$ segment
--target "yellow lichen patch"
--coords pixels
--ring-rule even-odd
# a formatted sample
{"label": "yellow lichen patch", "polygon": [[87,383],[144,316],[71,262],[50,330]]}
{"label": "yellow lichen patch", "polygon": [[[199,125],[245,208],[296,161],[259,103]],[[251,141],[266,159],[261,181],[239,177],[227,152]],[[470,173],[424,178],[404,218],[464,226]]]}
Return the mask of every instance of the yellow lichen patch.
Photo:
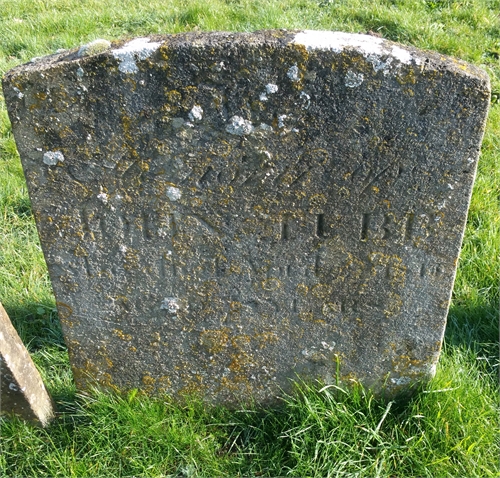
{"label": "yellow lichen patch", "polygon": [[313,286],[311,290],[312,295],[317,298],[320,299],[325,299],[329,297],[331,295],[332,291],[332,286],[328,284],[318,284],[314,286]]}
{"label": "yellow lichen patch", "polygon": [[415,72],[415,68],[409,67],[401,74],[396,77],[396,80],[402,85],[410,84],[415,85],[417,81],[417,77]]}
{"label": "yellow lichen patch", "polygon": [[155,384],[156,382],[156,380],[149,374],[144,374],[141,380],[143,384],[147,386],[151,386]]}
{"label": "yellow lichen patch", "polygon": [[57,309],[58,311],[58,315],[60,319],[69,319],[69,318],[73,313],[73,309],[68,305],[62,302],[56,302]]}
{"label": "yellow lichen patch", "polygon": [[233,336],[231,339],[231,345],[236,348],[238,349],[242,349],[243,348],[251,342],[251,337],[248,335],[244,334],[240,334],[240,335]]}
{"label": "yellow lichen patch", "polygon": [[84,257],[88,256],[88,252],[79,244],[78,244],[74,251],[74,255],[77,257]]}
{"label": "yellow lichen patch", "polygon": [[230,303],[229,319],[236,322],[240,321],[241,317],[241,313],[243,306],[240,302],[234,301]]}
{"label": "yellow lichen patch", "polygon": [[385,269],[386,278],[390,280],[390,284],[394,287],[403,287],[406,279],[406,271],[407,269],[400,257],[396,255],[388,255],[381,252],[374,252],[369,255],[369,259],[373,266],[373,273],[375,273],[381,269]]}
{"label": "yellow lichen patch", "polygon": [[312,312],[310,311],[303,311],[299,312],[299,317],[301,320],[309,322],[313,322],[314,320],[314,316]]}
{"label": "yellow lichen patch", "polygon": [[307,285],[302,283],[299,283],[296,288],[297,293],[300,295],[304,297],[307,296],[308,292],[309,289]]}
{"label": "yellow lichen patch", "polygon": [[279,289],[282,285],[280,280],[276,278],[269,278],[261,282],[261,287],[265,290],[269,291],[273,291]]}
{"label": "yellow lichen patch", "polygon": [[309,202],[311,208],[316,209],[322,209],[325,205],[327,201],[326,195],[322,194],[315,194],[310,198]]}
{"label": "yellow lichen patch", "polygon": [[338,303],[330,302],[326,302],[323,304],[322,311],[323,315],[330,318],[334,318],[334,317],[338,316],[341,311],[341,305]]}
{"label": "yellow lichen patch", "polygon": [[403,372],[407,374],[412,371],[420,373],[428,364],[424,360],[416,359],[412,359],[408,354],[402,354],[392,358],[392,363],[394,371],[399,372]]}
{"label": "yellow lichen patch", "polygon": [[172,384],[171,379],[167,376],[163,375],[165,376],[162,376],[158,377],[156,382],[159,388],[159,390],[161,390],[166,392],[170,388]]}
{"label": "yellow lichen patch", "polygon": [[156,385],[156,378],[152,377],[147,371],[146,374],[142,376],[141,381],[144,386],[142,390],[144,392],[147,394],[151,394],[155,391]]}
{"label": "yellow lichen patch", "polygon": [[199,374],[183,374],[184,385],[179,391],[179,396],[183,397],[188,396],[198,395],[208,388],[203,382],[203,377]]}
{"label": "yellow lichen patch", "polygon": [[124,269],[129,270],[134,270],[138,268],[139,266],[139,252],[131,248],[127,248],[127,249],[124,255]]}
{"label": "yellow lichen patch", "polygon": [[113,333],[122,340],[125,341],[131,341],[132,339],[132,335],[128,334],[126,334],[120,329],[115,329],[114,328]]}
{"label": "yellow lichen patch", "polygon": [[222,352],[227,346],[229,339],[230,329],[226,327],[221,329],[215,329],[203,331],[200,336],[200,345],[204,348],[211,354],[216,354]]}
{"label": "yellow lichen patch", "polygon": [[230,362],[228,367],[234,375],[231,378],[235,383],[246,382],[248,379],[247,375],[251,368],[253,364],[253,359],[251,355],[247,353],[242,351],[238,351],[237,353],[233,353],[230,358]]}
{"label": "yellow lichen patch", "polygon": [[268,345],[278,343],[279,339],[277,334],[273,332],[263,332],[259,334],[254,335],[256,340],[257,340],[259,348],[262,349],[268,346]]}
{"label": "yellow lichen patch", "polygon": [[150,346],[153,347],[159,347],[161,343],[161,337],[159,333],[157,332],[152,333],[153,339],[150,343]]}
{"label": "yellow lichen patch", "polygon": [[384,310],[384,315],[388,318],[394,316],[400,312],[403,305],[403,302],[400,295],[393,292],[389,292],[385,309]]}
{"label": "yellow lichen patch", "polygon": [[111,374],[106,372],[103,372],[101,366],[94,363],[87,359],[84,363],[83,367],[73,367],[73,375],[78,387],[85,388],[85,384],[93,384],[100,385],[106,388],[109,388],[116,391],[120,390],[113,382]]}

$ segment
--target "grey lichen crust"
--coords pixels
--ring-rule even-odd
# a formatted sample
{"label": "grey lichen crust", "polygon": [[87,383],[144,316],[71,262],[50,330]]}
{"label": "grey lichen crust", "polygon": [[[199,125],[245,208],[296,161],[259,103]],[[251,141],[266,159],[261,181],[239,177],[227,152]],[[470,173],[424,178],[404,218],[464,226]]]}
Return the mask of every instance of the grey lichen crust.
{"label": "grey lichen crust", "polygon": [[4,91],[30,194],[78,387],[94,383],[123,389],[139,387],[151,393],[200,393],[209,401],[233,404],[250,397],[268,404],[298,376],[330,383],[359,381],[390,396],[409,389],[432,376],[438,358],[489,101],[489,81],[484,71],[460,61],[398,45],[377,37],[332,32],[270,31],[253,33],[194,33],[134,39],[89,56],[67,52],[11,70],[4,79]]}

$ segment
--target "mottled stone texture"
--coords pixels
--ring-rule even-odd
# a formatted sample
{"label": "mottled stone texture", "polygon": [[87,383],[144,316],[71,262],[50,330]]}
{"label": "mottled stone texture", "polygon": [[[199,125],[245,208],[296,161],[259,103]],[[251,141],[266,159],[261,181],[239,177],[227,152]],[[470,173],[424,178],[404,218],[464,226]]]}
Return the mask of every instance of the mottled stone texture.
{"label": "mottled stone texture", "polygon": [[15,415],[36,424],[44,426],[48,425],[55,415],[54,405],[30,356],[1,304],[0,305],[0,415]]}
{"label": "mottled stone texture", "polygon": [[94,382],[122,389],[139,387],[149,392],[200,393],[209,401],[231,404],[250,397],[267,404],[296,377],[349,384],[356,380],[392,396],[432,376],[439,354],[489,100],[489,80],[484,72],[461,61],[397,45],[376,37],[329,32],[270,31],[246,34],[196,33],[138,39],[109,45],[103,41],[15,68],[4,77],[5,95],[78,387]]}

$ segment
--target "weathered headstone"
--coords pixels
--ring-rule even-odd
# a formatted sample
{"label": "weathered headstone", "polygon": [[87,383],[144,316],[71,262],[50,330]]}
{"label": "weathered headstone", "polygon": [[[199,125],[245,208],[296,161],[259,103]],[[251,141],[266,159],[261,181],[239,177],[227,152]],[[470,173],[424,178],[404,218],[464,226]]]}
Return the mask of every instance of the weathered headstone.
{"label": "weathered headstone", "polygon": [[105,386],[180,394],[199,391],[208,401],[231,403],[250,397],[268,403],[297,376],[346,383],[355,380],[392,395],[432,376],[438,358],[489,101],[489,80],[484,72],[461,61],[399,45],[372,36],[310,31],[272,31],[247,34],[197,33],[137,39],[108,46],[102,41],[16,68],[4,77],[5,95],[78,386],[95,381]]}
{"label": "weathered headstone", "polygon": [[15,415],[34,423],[44,426],[48,425],[55,415],[53,402],[44,385],[40,375],[23,343],[18,335],[2,305],[0,303],[0,415]]}

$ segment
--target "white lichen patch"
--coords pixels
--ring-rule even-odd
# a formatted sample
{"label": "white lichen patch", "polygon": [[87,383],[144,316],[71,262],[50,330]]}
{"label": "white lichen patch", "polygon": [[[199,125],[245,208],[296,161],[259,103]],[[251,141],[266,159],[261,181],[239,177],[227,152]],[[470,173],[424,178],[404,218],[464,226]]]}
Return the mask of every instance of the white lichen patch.
{"label": "white lichen patch", "polygon": [[296,64],[289,68],[287,75],[290,79],[291,81],[296,82],[300,80],[299,69],[297,65],[298,64]]}
{"label": "white lichen patch", "polygon": [[161,43],[151,42],[149,38],[138,38],[129,42],[120,48],[112,51],[113,56],[120,61],[119,68],[120,71],[127,74],[139,72],[136,62],[138,60],[144,60],[151,56],[161,45]]}
{"label": "white lichen patch", "polygon": [[400,377],[398,378],[391,378],[391,382],[396,385],[399,386],[401,386],[409,384],[412,380],[410,377]]}
{"label": "white lichen patch", "polygon": [[171,314],[176,314],[177,312],[180,308],[180,303],[178,298],[174,297],[165,297],[160,305],[160,309],[165,310],[166,310]]}
{"label": "white lichen patch", "polygon": [[[419,59],[413,57],[410,51],[395,45],[387,44],[385,40],[376,36],[327,31],[316,31],[306,30],[297,34],[294,39],[293,43],[305,46],[308,50],[330,50],[339,53],[345,49],[353,49],[359,51],[369,61],[380,70],[384,70],[389,67],[392,57],[402,64],[410,64],[413,60],[416,64],[420,64]],[[386,62],[376,63],[373,59],[384,56],[387,57]]]}
{"label": "white lichen patch", "polygon": [[[396,46],[392,46],[391,52],[392,56],[402,63],[406,64],[410,64],[413,58],[410,52],[402,48]],[[421,62],[417,59],[415,59],[415,63],[418,64]]]}
{"label": "white lichen patch", "polygon": [[61,151],[49,151],[43,154],[43,163],[44,163],[50,166],[54,166],[58,164],[60,162],[64,162],[64,157]]}
{"label": "white lichen patch", "polygon": [[167,237],[169,232],[167,228],[159,228],[158,231],[158,236],[163,239]]}
{"label": "white lichen patch", "polygon": [[188,115],[189,119],[194,122],[195,121],[201,121],[203,117],[203,110],[200,106],[196,105],[191,109],[191,110]]}
{"label": "white lichen patch", "polygon": [[378,37],[367,35],[328,31],[318,31],[306,30],[297,34],[294,39],[293,43],[303,45],[309,50],[330,50],[339,53],[345,48],[354,48],[360,51],[365,55],[376,54],[383,54],[382,44],[384,40]]}
{"label": "white lichen patch", "polygon": [[167,195],[171,201],[175,201],[179,200],[182,196],[181,190],[175,187],[171,186],[167,188]]}
{"label": "white lichen patch", "polygon": [[360,73],[356,73],[351,70],[348,70],[348,71],[345,78],[345,85],[348,87],[352,88],[357,87],[361,85],[364,79],[364,75]]}
{"label": "white lichen patch", "polygon": [[230,123],[226,127],[226,131],[231,134],[236,135],[242,136],[251,134],[255,130],[251,122],[239,116],[234,116],[230,119]]}
{"label": "white lichen patch", "polygon": [[108,195],[106,193],[102,192],[98,194],[97,197],[103,204],[107,204],[108,202]]}
{"label": "white lichen patch", "polygon": [[384,62],[379,56],[371,54],[373,55],[367,55],[366,60],[370,63],[371,63],[373,67],[375,72],[381,71],[386,75],[389,73],[390,69],[393,59],[392,57],[386,58],[388,59]]}
{"label": "white lichen patch", "polygon": [[260,98],[259,96],[260,101],[267,101],[268,99],[268,95],[273,94],[275,94],[278,90],[278,86],[270,83],[266,85],[265,88],[266,91],[260,94]]}
{"label": "white lichen patch", "polygon": [[277,93],[278,89],[278,86],[275,84],[270,84],[272,83],[268,84],[267,84],[265,88],[266,88],[266,92],[269,94],[272,94]]}
{"label": "white lichen patch", "polygon": [[24,95],[17,87],[13,87],[14,92],[15,92],[17,97],[20,99],[21,99],[25,96]]}
{"label": "white lichen patch", "polygon": [[287,115],[279,115],[278,118],[278,127],[280,128],[284,128],[285,126],[285,120],[287,117]]}
{"label": "white lichen patch", "polygon": [[273,131],[273,130],[272,126],[265,123],[261,123],[258,128],[264,131]]}
{"label": "white lichen patch", "polygon": [[310,95],[302,91],[300,95],[300,97],[303,103],[302,106],[304,109],[308,109],[310,106],[311,102]]}
{"label": "white lichen patch", "polygon": [[108,40],[102,39],[97,39],[87,44],[82,46],[81,46],[78,52],[78,57],[82,57],[94,55],[105,52],[111,48],[111,44]]}

